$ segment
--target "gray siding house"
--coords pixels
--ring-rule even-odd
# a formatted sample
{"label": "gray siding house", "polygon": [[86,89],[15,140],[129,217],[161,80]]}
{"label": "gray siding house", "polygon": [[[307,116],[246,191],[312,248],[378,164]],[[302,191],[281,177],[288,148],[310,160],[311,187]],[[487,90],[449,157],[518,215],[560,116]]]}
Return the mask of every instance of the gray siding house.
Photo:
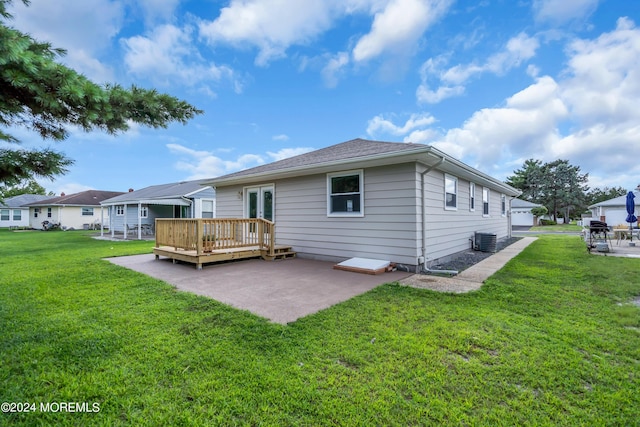
{"label": "gray siding house", "polygon": [[[136,191],[132,190],[119,196],[106,200],[101,203],[102,208],[107,210],[110,221],[108,227],[113,237],[116,232],[123,233],[126,239],[130,234],[139,239],[146,235],[154,235],[155,218],[215,218],[216,214],[215,191],[201,180],[196,180],[150,186]],[[100,234],[105,234],[103,229]]]}
{"label": "gray siding house", "polygon": [[383,259],[404,265],[416,270],[470,248],[475,232],[495,233],[499,239],[510,235],[509,212],[510,200],[519,194],[518,190],[463,163],[428,145],[372,141],[356,139],[315,151],[209,180],[209,184],[216,187],[217,217],[265,218],[276,222],[276,243],[290,246],[302,257],[339,262],[352,257]]}
{"label": "gray siding house", "polygon": [[[592,218],[582,218],[587,221],[596,220],[605,222],[610,226],[617,226],[628,227],[630,223],[626,223],[627,214],[626,207],[626,194],[621,196],[597,203],[588,207],[592,214]],[[636,202],[636,216],[640,216],[640,206],[637,204],[640,199],[640,185],[638,189],[633,191]]]}

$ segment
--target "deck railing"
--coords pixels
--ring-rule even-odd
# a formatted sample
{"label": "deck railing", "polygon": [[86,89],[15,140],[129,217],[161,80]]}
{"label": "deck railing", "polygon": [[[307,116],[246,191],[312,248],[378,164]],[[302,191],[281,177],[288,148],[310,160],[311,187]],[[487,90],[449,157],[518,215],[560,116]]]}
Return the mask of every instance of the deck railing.
{"label": "deck railing", "polygon": [[165,246],[172,247],[176,250],[183,250],[196,251],[197,256],[215,250],[251,247],[257,247],[262,250],[266,250],[268,255],[274,255],[275,237],[275,223],[259,218],[242,219],[234,218],[208,219],[199,218],[193,219],[160,219],[156,220],[156,247]]}

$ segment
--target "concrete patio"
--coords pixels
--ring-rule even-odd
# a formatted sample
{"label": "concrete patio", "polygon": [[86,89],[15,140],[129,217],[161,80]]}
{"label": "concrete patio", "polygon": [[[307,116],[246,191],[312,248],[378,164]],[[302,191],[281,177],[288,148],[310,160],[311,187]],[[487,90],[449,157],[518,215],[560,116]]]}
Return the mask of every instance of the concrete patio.
{"label": "concrete patio", "polygon": [[271,261],[253,259],[205,265],[202,270],[196,270],[191,264],[173,263],[171,259],[163,258],[156,260],[153,254],[111,258],[107,259],[113,263],[167,282],[182,290],[209,297],[239,309],[248,310],[273,322],[285,324],[362,294],[382,284],[401,280],[412,274],[399,271],[373,275],[334,270],[334,263],[299,258]]}

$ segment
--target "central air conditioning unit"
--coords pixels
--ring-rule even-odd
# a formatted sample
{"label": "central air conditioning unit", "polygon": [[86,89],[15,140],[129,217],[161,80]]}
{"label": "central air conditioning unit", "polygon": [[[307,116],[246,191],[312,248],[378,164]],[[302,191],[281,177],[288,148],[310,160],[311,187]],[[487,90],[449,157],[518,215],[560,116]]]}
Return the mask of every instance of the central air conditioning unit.
{"label": "central air conditioning unit", "polygon": [[487,233],[475,232],[474,237],[474,249],[479,251],[486,252],[496,252],[497,244],[497,234]]}

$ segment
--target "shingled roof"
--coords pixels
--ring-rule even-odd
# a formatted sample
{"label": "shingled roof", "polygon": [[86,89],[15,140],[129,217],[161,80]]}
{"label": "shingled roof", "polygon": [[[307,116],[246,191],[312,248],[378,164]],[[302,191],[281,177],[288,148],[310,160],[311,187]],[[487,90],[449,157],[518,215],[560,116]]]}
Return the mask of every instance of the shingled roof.
{"label": "shingled roof", "polygon": [[9,208],[17,208],[24,207],[32,203],[52,198],[51,196],[30,194],[23,194],[16,196],[10,197],[0,202],[0,207]]}
{"label": "shingled roof", "polygon": [[430,145],[410,143],[376,141],[361,139],[355,139],[303,154],[208,180],[208,184],[218,187],[229,185],[246,184],[260,180],[302,176],[306,174],[322,173],[347,168],[373,167],[413,161],[421,162],[429,167],[437,166],[442,171],[455,174],[460,177],[468,179],[473,182],[489,185],[493,188],[498,188],[506,194],[515,196],[519,194],[518,190],[465,164]]}
{"label": "shingled roof", "polygon": [[55,205],[78,206],[100,206],[101,201],[108,199],[125,193],[122,192],[91,190],[81,192],[42,200],[34,203],[31,203],[27,206],[50,206]]}
{"label": "shingled roof", "polygon": [[186,181],[164,184],[149,186],[136,191],[132,191],[104,201],[103,204],[110,204],[129,202],[137,202],[141,200],[145,200],[160,199],[164,200],[173,199],[184,197],[197,192],[203,190],[207,187],[203,180],[194,180],[192,181]]}
{"label": "shingled roof", "polygon": [[267,164],[251,168],[219,177],[213,181],[221,180],[263,173],[323,164],[343,160],[355,160],[366,157],[408,151],[423,149],[428,149],[429,146],[422,144],[387,142],[367,140],[358,138],[321,149]]}

